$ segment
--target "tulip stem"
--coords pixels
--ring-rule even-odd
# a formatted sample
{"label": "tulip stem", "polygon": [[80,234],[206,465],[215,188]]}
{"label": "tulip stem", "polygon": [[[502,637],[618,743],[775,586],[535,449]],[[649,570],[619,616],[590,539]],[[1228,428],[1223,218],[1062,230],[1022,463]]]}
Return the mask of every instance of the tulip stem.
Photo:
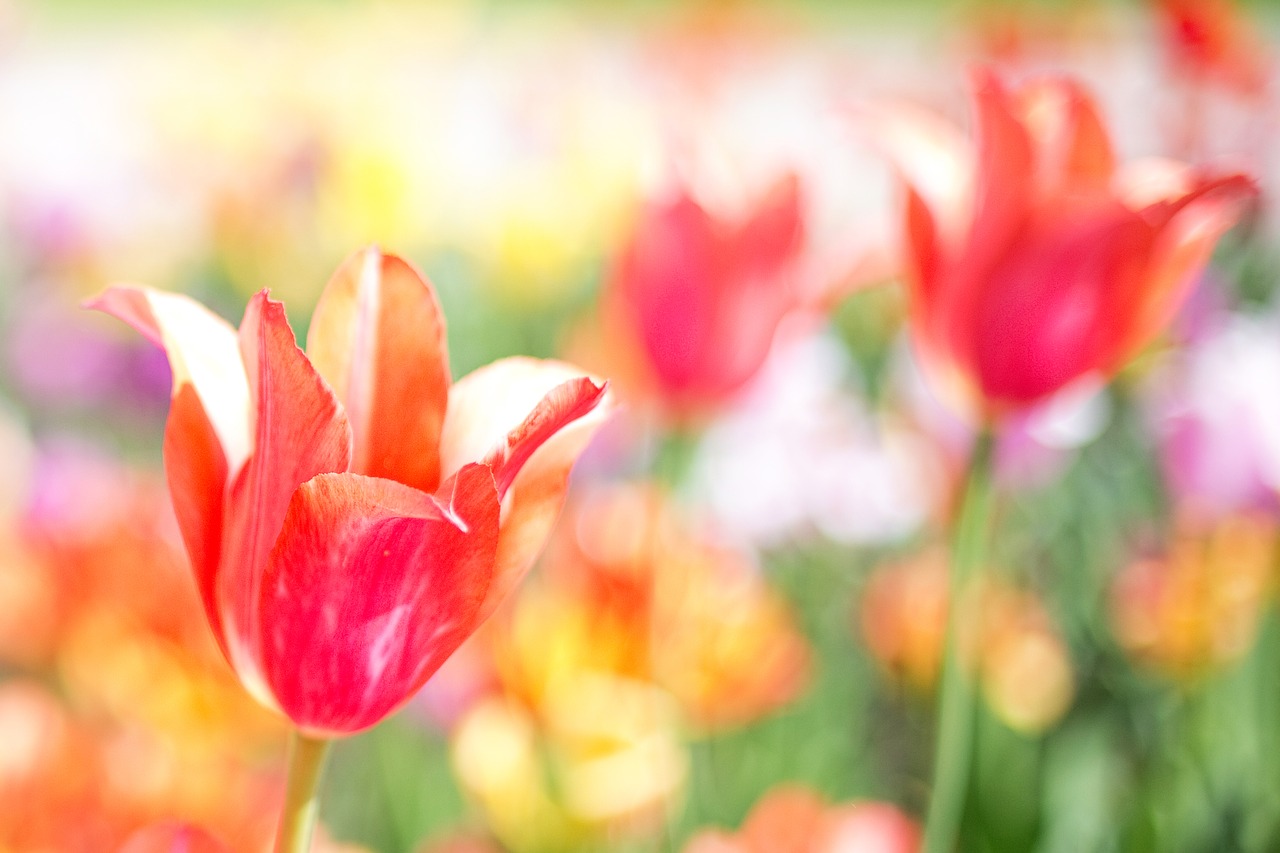
{"label": "tulip stem", "polygon": [[953,534],[950,567],[948,619],[940,691],[932,792],[927,815],[923,853],[951,853],[955,848],[966,800],[974,722],[974,683],[962,650],[964,603],[981,575],[985,535],[991,507],[991,487],[994,438],[990,431],[984,429],[975,441],[966,477],[963,496]]}
{"label": "tulip stem", "polygon": [[319,788],[330,743],[328,739],[312,738],[295,731],[291,744],[286,796],[277,839],[276,853],[310,853],[312,837],[319,810]]}

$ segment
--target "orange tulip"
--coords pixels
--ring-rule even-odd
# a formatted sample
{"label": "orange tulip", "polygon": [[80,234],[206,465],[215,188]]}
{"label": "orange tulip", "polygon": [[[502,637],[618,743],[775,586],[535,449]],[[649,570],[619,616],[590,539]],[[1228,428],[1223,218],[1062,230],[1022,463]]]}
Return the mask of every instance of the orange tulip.
{"label": "orange tulip", "polygon": [[1118,168],[1102,121],[1090,98],[1075,81],[1056,77],[1037,79],[1013,88],[989,71],[974,74],[975,144],[941,121],[903,109],[882,113],[876,130],[907,181],[905,230],[914,342],[924,364],[965,407],[987,421],[1033,403],[1086,375],[1110,375],[1160,331],[1180,304],[1220,235],[1232,225],[1255,186],[1243,175],[1204,177],[1179,164],[1153,161]]}
{"label": "orange tulip", "polygon": [[344,262],[325,289],[311,323],[306,355],[297,346],[282,305],[261,292],[251,299],[238,331],[188,297],[135,287],[114,287],[90,304],[126,321],[167,352],[173,374],[173,395],[163,448],[170,492],[210,625],[223,652],[251,694],[315,738],[349,734],[373,725],[403,704],[487,617],[528,568],[548,534],[564,497],[568,472],[604,411],[605,389],[566,364],[523,359],[498,361],[451,385],[444,340],[444,321],[431,285],[405,261],[372,248]]}

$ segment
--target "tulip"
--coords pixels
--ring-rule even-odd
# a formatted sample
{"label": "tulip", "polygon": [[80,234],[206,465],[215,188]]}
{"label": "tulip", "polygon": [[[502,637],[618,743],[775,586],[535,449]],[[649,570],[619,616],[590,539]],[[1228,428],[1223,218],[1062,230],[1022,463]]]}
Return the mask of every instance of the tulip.
{"label": "tulip", "polygon": [[955,525],[933,791],[926,827],[925,850],[936,853],[953,849],[962,816],[973,721],[974,691],[957,650],[957,604],[978,579],[991,497],[992,430],[1005,419],[1066,388],[1105,380],[1161,331],[1181,303],[1221,235],[1233,224],[1255,184],[1243,175],[1205,176],[1167,160],[1117,166],[1102,119],[1080,85],[1066,78],[1041,78],[1013,88],[985,69],[974,74],[975,143],[936,118],[901,107],[876,114],[872,127],[906,180],[905,251],[912,333],[917,357],[940,391],[980,424]]}
{"label": "tulip", "polygon": [[729,398],[756,374],[765,361],[780,321],[797,306],[799,298],[792,276],[803,237],[800,188],[796,178],[783,179],[739,221],[726,221],[715,217],[682,188],[669,200],[651,201],[641,210],[630,239],[618,257],[604,300],[604,326],[610,334],[609,345],[632,350],[637,383],[678,419],[688,418]]}
{"label": "tulip", "polygon": [[500,360],[451,385],[441,312],[431,285],[404,260],[369,248],[344,262],[323,292],[312,320],[305,353],[297,346],[282,305],[262,291],[251,299],[238,331],[186,296],[133,287],[113,287],[90,304],[127,322],[167,352],[174,378],[163,452],[171,496],[207,618],[222,651],[247,689],[262,703],[284,714],[300,732],[293,764],[302,791],[317,782],[325,740],[367,729],[404,704],[497,606],[535,559],[563,502],[569,470],[604,412],[605,389],[566,364],[525,359]]}
{"label": "tulip", "polygon": [[915,853],[920,847],[920,830],[914,821],[894,806],[877,802],[860,802],[831,807],[809,789],[796,786],[780,786],[770,791],[755,805],[738,833],[708,830],[696,834],[684,848],[684,853],[828,853]]}
{"label": "tulip", "polygon": [[1118,168],[1102,121],[1089,97],[1075,81],[1044,77],[1013,88],[989,71],[974,74],[976,141],[973,145],[942,121],[903,109],[882,114],[875,129],[907,181],[905,229],[913,336],[918,356],[944,391],[985,423],[1026,407],[1087,376],[1110,376],[1160,331],[1177,309],[1220,236],[1232,225],[1255,185],[1243,175],[1205,176],[1170,161],[1145,161]]}
{"label": "tulip", "polygon": [[1155,0],[1161,26],[1163,45],[1175,72],[1191,83],[1213,80],[1244,96],[1260,96],[1264,94],[1270,75],[1264,46],[1237,5],[1231,0]]}

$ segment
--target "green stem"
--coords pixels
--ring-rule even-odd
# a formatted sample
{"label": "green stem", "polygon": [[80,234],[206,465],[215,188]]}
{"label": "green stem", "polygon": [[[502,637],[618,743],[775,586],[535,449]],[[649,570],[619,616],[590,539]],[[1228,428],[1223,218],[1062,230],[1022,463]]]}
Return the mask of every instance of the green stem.
{"label": "green stem", "polygon": [[330,743],[327,739],[312,738],[295,731],[291,745],[289,772],[284,806],[277,838],[276,853],[310,853],[312,837],[319,810],[319,788]]}
{"label": "green stem", "polygon": [[993,435],[985,430],[978,436],[973,449],[952,544],[950,572],[948,620],[940,692],[933,786],[927,817],[923,853],[950,853],[955,848],[966,799],[974,721],[974,684],[960,648],[962,604],[980,576],[987,522],[990,515]]}

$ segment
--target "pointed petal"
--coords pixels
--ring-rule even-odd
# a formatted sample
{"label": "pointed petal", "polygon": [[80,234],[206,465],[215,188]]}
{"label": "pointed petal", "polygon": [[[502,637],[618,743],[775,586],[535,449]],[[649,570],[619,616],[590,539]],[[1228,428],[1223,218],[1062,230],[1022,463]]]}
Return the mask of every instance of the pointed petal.
{"label": "pointed petal", "polygon": [[251,447],[249,387],[234,328],[187,296],[133,287],[113,287],[86,305],[124,320],[167,353],[173,373],[173,395],[164,438],[163,457],[173,505],[213,633],[225,653],[228,649],[215,591],[221,548],[221,535],[227,479],[242,467]]}
{"label": "pointed petal", "polygon": [[261,607],[264,672],[282,710],[305,732],[326,736],[349,734],[373,725],[407,701],[477,627],[497,548],[499,506],[491,474],[484,465],[468,465],[447,484],[448,503],[398,483],[351,474],[322,474],[302,485],[294,495],[264,576]]}
{"label": "pointed petal", "polygon": [[547,393],[525,420],[490,451],[484,461],[492,469],[500,499],[504,498],[530,457],[553,436],[570,424],[586,416],[600,404],[605,393],[605,386],[596,384],[588,377],[580,377],[560,384]]}
{"label": "pointed petal", "polygon": [[1012,96],[998,77],[989,71],[980,70],[974,73],[974,84],[976,139],[978,152],[974,207],[968,250],[960,265],[974,272],[976,279],[981,280],[981,274],[1017,235],[1031,210],[1033,186],[1028,177],[1034,174],[1034,154],[1029,133],[1015,114]]}
{"label": "pointed petal", "polygon": [[393,480],[430,492],[440,483],[438,447],[450,379],[443,316],[430,283],[405,260],[371,247],[348,258],[328,283],[314,313],[307,340],[307,353],[315,368],[328,381],[346,409],[354,437],[352,471]]}
{"label": "pointed petal", "polygon": [[237,471],[251,448],[249,390],[244,366],[239,353],[235,328],[187,296],[128,286],[116,286],[88,302],[86,306],[113,315],[129,324],[155,344],[166,351],[173,375],[174,395],[185,385],[192,385],[224,450],[229,470]]}
{"label": "pointed petal", "polygon": [[908,104],[892,103],[868,108],[863,115],[863,122],[875,147],[885,155],[937,222],[942,235],[952,246],[964,236],[971,217],[973,176],[976,154],[972,146],[958,128],[936,115]]}
{"label": "pointed petal", "polygon": [[1024,85],[1018,93],[1020,119],[1034,139],[1037,157],[1037,176],[1042,192],[1049,196],[1085,192],[1104,192],[1108,190],[1115,168],[1115,160],[1108,135],[1093,100],[1076,81],[1062,77],[1048,77]]}
{"label": "pointed petal", "polygon": [[1189,293],[1197,276],[1208,262],[1218,239],[1234,225],[1247,205],[1258,194],[1256,185],[1240,174],[1200,182],[1191,192],[1155,213],[1157,232],[1148,275],[1139,293],[1141,301],[1131,310],[1126,334],[1118,341],[1113,358],[1117,366],[1154,337],[1170,321]]}
{"label": "pointed petal", "polygon": [[495,475],[505,495],[497,564],[483,614],[490,614],[527,571],[539,553],[564,502],[570,469],[610,410],[603,388],[584,378],[578,369],[560,362],[515,358],[497,361],[466,376],[454,386],[441,444],[441,461],[446,471],[469,460],[485,459],[495,464]]}
{"label": "pointed petal", "polygon": [[240,329],[239,340],[254,408],[254,447],[252,456],[230,486],[224,530],[222,568],[218,576],[217,599],[222,612],[232,664],[250,691],[267,704],[272,704],[263,689],[255,651],[258,646],[256,612],[262,570],[279,533],[293,492],[317,474],[346,471],[351,457],[351,433],[340,403],[297,346],[282,304],[269,299],[264,291],[251,298]]}

